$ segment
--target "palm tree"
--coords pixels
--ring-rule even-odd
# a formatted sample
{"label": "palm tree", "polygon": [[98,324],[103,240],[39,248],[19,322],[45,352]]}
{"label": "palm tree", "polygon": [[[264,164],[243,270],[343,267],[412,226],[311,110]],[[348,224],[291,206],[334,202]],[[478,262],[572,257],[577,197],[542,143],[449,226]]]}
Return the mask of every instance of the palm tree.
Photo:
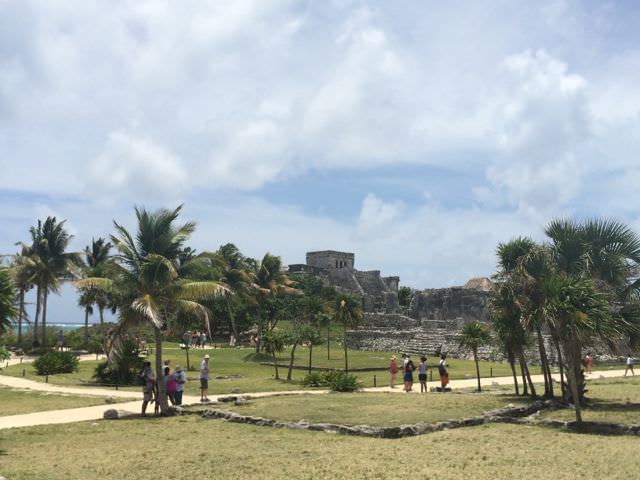
{"label": "palm tree", "polygon": [[462,332],[462,337],[460,345],[462,347],[467,347],[472,349],[476,369],[478,389],[479,393],[481,390],[481,385],[478,358],[478,348],[490,342],[491,338],[489,328],[485,325],[481,324],[478,322],[471,322],[464,325]]}
{"label": "palm tree", "polygon": [[[259,306],[258,315],[258,335],[261,340],[264,334],[266,306],[268,301],[272,301],[283,295],[297,295],[302,293],[293,287],[294,282],[284,273],[280,257],[266,253],[259,265],[255,274],[254,279],[253,287],[257,294]],[[267,330],[272,331],[278,321],[274,316],[276,309],[271,309],[268,318]],[[256,353],[260,351],[261,345],[261,341],[256,344]]]}
{"label": "palm tree", "polygon": [[[80,264],[79,254],[66,252],[68,246],[72,236],[68,234],[64,228],[65,221],[57,222],[56,217],[47,217],[44,223],[38,221],[37,227],[31,227],[30,231],[32,239],[31,250],[35,264],[37,286],[38,290],[38,303],[42,305],[42,320],[41,324],[42,336],[42,349],[46,348],[47,299],[50,291],[58,293],[61,280],[72,279],[74,268]],[[38,332],[34,331],[34,339]],[[37,308],[36,321],[39,312]]]}
{"label": "palm tree", "polygon": [[5,334],[11,327],[11,322],[14,320],[18,313],[15,304],[15,300],[16,296],[15,289],[9,270],[5,268],[0,268],[0,335]]}
{"label": "palm tree", "polygon": [[[112,245],[103,238],[98,238],[97,240],[93,239],[90,246],[85,247],[84,251],[85,257],[85,276],[90,277],[99,278],[108,276],[111,265],[110,252]],[[98,308],[100,320],[100,324],[104,325],[104,311],[109,303],[109,291],[97,290],[93,292],[93,299]]]}
{"label": "palm tree", "polygon": [[[110,237],[118,252],[114,259],[116,264],[112,279],[98,278],[87,278],[76,282],[77,287],[111,289],[116,292],[120,319],[119,330],[123,331],[134,325],[145,324],[152,326],[155,335],[156,369],[159,378],[162,367],[162,329],[175,319],[179,311],[197,315],[209,326],[209,310],[200,302],[226,293],[227,288],[215,281],[194,281],[179,274],[179,268],[183,253],[184,244],[195,230],[195,224],[190,222],[180,225],[176,224],[182,205],[173,210],[161,209],[152,213],[142,208],[136,208],[137,230],[135,237],[122,226],[114,221],[117,234]],[[165,386],[159,381],[159,393],[161,410],[164,415],[168,409]]]}
{"label": "palm tree", "polygon": [[30,256],[30,251],[28,247],[23,245],[20,253],[16,254],[13,258],[10,268],[14,284],[18,290],[18,328],[17,337],[18,345],[22,344],[22,333],[23,321],[28,318],[25,308],[25,294],[34,286],[35,280],[35,264],[33,260]]}
{"label": "palm tree", "polygon": [[348,358],[347,335],[347,329],[356,329],[363,317],[363,313],[361,303],[357,298],[350,294],[345,293],[339,295],[336,302],[336,307],[334,316],[334,320],[343,326],[343,340],[345,364],[345,373],[348,373]]}

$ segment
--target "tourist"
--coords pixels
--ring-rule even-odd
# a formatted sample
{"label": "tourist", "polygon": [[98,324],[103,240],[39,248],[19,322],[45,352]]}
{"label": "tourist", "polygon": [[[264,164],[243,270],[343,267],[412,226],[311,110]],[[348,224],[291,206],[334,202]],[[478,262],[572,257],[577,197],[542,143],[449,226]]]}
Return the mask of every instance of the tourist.
{"label": "tourist", "polygon": [[591,374],[592,372],[593,363],[593,359],[589,352],[585,357],[585,361],[584,361],[586,369],[586,373]]}
{"label": "tourist", "polygon": [[192,342],[193,348],[199,348],[200,344],[200,333],[199,331],[195,331],[192,335]]}
{"label": "tourist", "polygon": [[154,388],[156,383],[154,374],[149,361],[145,361],[143,364],[143,369],[139,375],[141,382],[143,386],[143,401],[142,405],[141,416],[146,416],[146,411],[148,403],[154,399]]}
{"label": "tourist", "polygon": [[208,395],[209,365],[210,355],[206,354],[203,359],[200,365],[200,373],[199,377],[200,381],[201,398],[201,402],[209,402]]}
{"label": "tourist", "polygon": [[408,392],[412,391],[413,379],[413,373],[415,369],[415,365],[408,354],[406,356],[406,361],[404,369],[404,391],[408,393]]}
{"label": "tourist", "polygon": [[183,370],[181,366],[177,365],[173,375],[176,386],[174,394],[174,405],[178,406],[182,405],[182,399],[186,381],[187,380],[186,375]]}
{"label": "tourist", "polygon": [[634,362],[632,357],[630,353],[629,353],[626,360],[626,366],[624,375],[626,378],[628,370],[629,371],[631,371],[632,375],[635,376],[634,369]]}
{"label": "tourist", "polygon": [[438,368],[441,384],[442,392],[446,388],[449,383],[449,378],[447,370],[446,355],[442,354],[439,361]]}
{"label": "tourist", "polygon": [[177,384],[174,375],[171,375],[169,366],[164,366],[164,373],[165,389],[169,402],[173,405],[175,405],[175,395],[177,388]]}
{"label": "tourist", "polygon": [[230,334],[229,345],[231,347],[235,347],[236,345],[236,338],[234,334],[232,333]]}
{"label": "tourist", "polygon": [[201,349],[205,349],[207,338],[207,336],[205,332],[203,331],[200,336],[200,345]]}
{"label": "tourist", "polygon": [[392,356],[390,360],[390,364],[389,368],[390,372],[390,388],[395,388],[396,378],[398,370],[397,360],[395,356]]}
{"label": "tourist", "polygon": [[420,357],[420,362],[418,367],[419,373],[418,377],[420,382],[421,393],[427,393],[427,387],[426,383],[427,379],[427,375],[426,371],[427,365],[426,363],[427,359],[424,355]]}

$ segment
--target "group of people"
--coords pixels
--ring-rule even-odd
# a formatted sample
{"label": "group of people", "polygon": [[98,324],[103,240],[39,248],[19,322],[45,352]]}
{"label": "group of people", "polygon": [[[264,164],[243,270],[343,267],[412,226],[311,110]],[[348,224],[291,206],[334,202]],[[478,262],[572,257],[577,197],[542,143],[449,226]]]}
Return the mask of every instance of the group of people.
{"label": "group of people", "polygon": [[192,332],[188,331],[183,334],[182,343],[185,347],[190,348],[196,348],[205,349],[207,341],[207,336],[206,332],[202,331],[196,331]]}
{"label": "group of people", "polygon": [[[402,365],[400,366],[395,356],[391,356],[389,369],[390,373],[390,388],[395,388],[396,380],[398,372],[401,371],[403,376],[403,391],[408,392],[413,391],[413,385],[414,381],[413,374],[418,369],[418,377],[420,384],[420,389],[421,393],[427,393],[427,359],[424,355],[420,357],[420,361],[417,367],[415,365],[409,354],[403,352],[402,357]],[[449,378],[447,368],[446,355],[442,353],[438,364],[438,368],[440,379],[442,389],[446,388],[449,383]]]}
{"label": "group of people", "polygon": [[[176,366],[174,371],[171,373],[170,361],[166,360],[163,365],[162,370],[162,374],[159,380],[163,385],[167,400],[171,405],[178,406],[182,405],[182,399],[187,377],[181,366]],[[143,399],[141,415],[146,417],[146,410],[149,403],[155,403],[154,413],[158,415],[161,400],[159,396],[159,388],[158,381],[149,361],[143,362],[143,368],[139,375],[142,384],[143,394]]]}
{"label": "group of people", "polygon": [[[165,360],[163,364],[161,377],[159,380],[163,384],[167,400],[171,405],[176,406],[182,405],[183,394],[187,380],[187,376],[181,366],[177,365],[172,373],[169,360]],[[143,399],[141,415],[146,417],[146,410],[149,403],[155,403],[155,414],[158,414],[160,407],[159,387],[158,382],[149,361],[143,362],[143,370],[138,374],[142,384],[143,394]],[[208,397],[209,365],[210,356],[206,354],[200,364],[199,376],[200,386],[201,402],[205,403],[210,401]]]}

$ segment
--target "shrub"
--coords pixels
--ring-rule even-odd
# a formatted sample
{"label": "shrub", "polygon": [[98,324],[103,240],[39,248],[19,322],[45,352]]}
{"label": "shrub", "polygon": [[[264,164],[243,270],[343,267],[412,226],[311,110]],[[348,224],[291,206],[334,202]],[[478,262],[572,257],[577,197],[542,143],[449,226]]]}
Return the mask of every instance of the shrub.
{"label": "shrub", "polygon": [[353,392],[358,390],[361,388],[361,384],[355,375],[349,374],[342,372],[337,372],[337,374],[332,377],[329,386],[332,391],[341,392]]}
{"label": "shrub", "polygon": [[313,372],[306,375],[302,380],[302,385],[309,387],[319,387],[327,385],[324,379],[322,374],[318,372]]}
{"label": "shrub", "polygon": [[38,375],[51,375],[59,373],[70,373],[77,371],[79,361],[76,355],[70,352],[58,351],[49,351],[34,361],[33,364]]}
{"label": "shrub", "polygon": [[99,383],[113,385],[130,385],[137,384],[138,374],[142,368],[144,360],[140,356],[140,352],[137,343],[131,339],[125,339],[118,351],[113,352],[112,360],[102,362],[96,366],[93,377]]}

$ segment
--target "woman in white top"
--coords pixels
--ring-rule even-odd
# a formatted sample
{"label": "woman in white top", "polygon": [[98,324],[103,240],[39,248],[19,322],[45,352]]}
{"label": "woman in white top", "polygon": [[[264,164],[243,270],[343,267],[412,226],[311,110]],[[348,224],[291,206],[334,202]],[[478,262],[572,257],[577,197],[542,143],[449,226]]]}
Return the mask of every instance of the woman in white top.
{"label": "woman in white top", "polygon": [[627,376],[627,372],[630,370],[633,376],[635,376],[634,369],[634,364],[633,359],[629,353],[626,362],[626,366],[624,375],[625,377]]}

